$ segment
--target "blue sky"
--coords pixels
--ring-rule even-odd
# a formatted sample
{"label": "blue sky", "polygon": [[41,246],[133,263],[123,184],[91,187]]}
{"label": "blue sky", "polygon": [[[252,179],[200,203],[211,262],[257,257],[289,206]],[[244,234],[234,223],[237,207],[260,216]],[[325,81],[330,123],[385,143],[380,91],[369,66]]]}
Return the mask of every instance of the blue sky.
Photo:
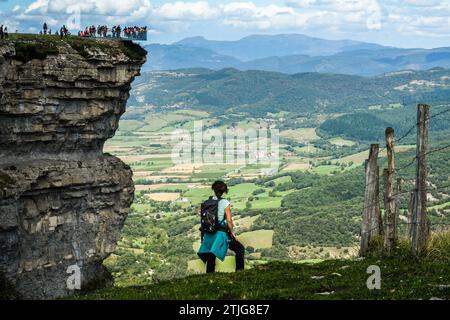
{"label": "blue sky", "polygon": [[330,39],[351,39],[402,47],[433,47],[450,46],[450,0],[252,0],[236,0],[232,1],[214,0],[186,0],[182,1],[140,0],[0,0],[0,23],[8,25],[10,31],[31,32],[38,32],[44,20],[55,30],[62,24],[70,25],[74,32],[78,26],[105,24],[112,25],[118,23],[125,25],[148,25],[151,30],[151,42],[169,43],[191,36],[203,36],[210,39],[225,40],[237,39],[252,34],[300,33]]}

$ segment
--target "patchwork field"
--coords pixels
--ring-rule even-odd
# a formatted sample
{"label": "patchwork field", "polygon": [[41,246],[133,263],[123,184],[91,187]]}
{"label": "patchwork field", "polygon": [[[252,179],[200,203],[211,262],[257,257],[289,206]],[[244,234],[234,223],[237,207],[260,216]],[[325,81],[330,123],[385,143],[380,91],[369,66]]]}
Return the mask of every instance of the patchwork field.
{"label": "patchwork field", "polygon": [[355,142],[338,137],[337,137],[329,140],[329,142],[335,145],[340,146],[351,146],[355,145]]}
{"label": "patchwork field", "polygon": [[243,233],[238,236],[238,240],[247,247],[252,247],[255,249],[262,249],[271,248],[273,244],[273,239],[274,231],[272,230],[260,230],[256,231],[248,232]]}
{"label": "patchwork field", "polygon": [[[341,163],[353,163],[360,164],[362,165],[369,155],[369,151],[367,150],[368,151],[363,151],[358,153],[335,160],[340,162]],[[395,148],[396,153],[401,153],[416,149],[415,148],[415,146],[411,145],[400,145]],[[381,157],[386,157],[386,153],[385,151],[380,154]],[[382,148],[382,146],[379,147]]]}
{"label": "patchwork field", "polygon": [[316,133],[316,129],[314,128],[303,128],[299,129],[292,129],[280,132],[280,136],[286,138],[292,139],[297,141],[310,142],[317,140],[321,139],[320,138]]}
{"label": "patchwork field", "polygon": [[160,202],[169,202],[174,201],[180,198],[180,194],[178,193],[151,193],[147,195],[151,200],[152,200]]}

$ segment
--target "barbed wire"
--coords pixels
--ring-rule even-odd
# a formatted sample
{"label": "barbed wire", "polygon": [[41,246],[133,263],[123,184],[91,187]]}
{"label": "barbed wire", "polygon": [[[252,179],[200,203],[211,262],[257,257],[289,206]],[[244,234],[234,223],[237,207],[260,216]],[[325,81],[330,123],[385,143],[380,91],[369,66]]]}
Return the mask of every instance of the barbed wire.
{"label": "barbed wire", "polygon": [[442,151],[450,148],[450,144],[443,147],[440,147],[432,150],[425,153],[425,155],[427,155]]}
{"label": "barbed wire", "polygon": [[[428,155],[445,150],[450,148],[450,144],[443,147],[440,147],[427,152],[424,154],[425,156]],[[418,156],[415,156],[410,163],[399,168],[396,168],[395,171],[398,172],[403,170],[411,166],[416,163]]]}
{"label": "barbed wire", "polygon": [[[450,222],[432,222],[432,225],[435,226],[450,226]],[[406,226],[413,225],[417,224],[417,222],[400,222],[396,223],[397,226],[404,225]],[[381,227],[379,226],[375,226],[375,227],[368,229],[370,230],[368,230],[364,232],[369,233]],[[359,233],[361,234],[363,233],[362,226]],[[441,219],[444,218],[449,218],[446,216],[442,216]]]}
{"label": "barbed wire", "polygon": [[[418,126],[422,123],[422,120],[409,128],[406,133],[401,136],[400,138],[396,139],[395,138],[395,143],[398,143],[402,141],[408,137],[414,130]],[[428,121],[437,117],[443,114],[448,113],[450,112],[450,108],[447,109],[436,114],[432,116],[430,116],[424,121]],[[383,151],[387,149],[387,147],[382,147],[384,148],[380,149],[379,154]],[[378,157],[380,158],[380,154]]]}
{"label": "barbed wire", "polygon": [[[425,120],[430,120],[435,118],[439,116],[448,112],[450,112],[450,108],[447,109],[436,114],[432,116],[431,116],[427,119]],[[419,121],[419,123],[418,126],[420,123]]]}
{"label": "barbed wire", "polygon": [[[431,224],[434,226],[450,226],[450,222],[436,222]],[[416,222],[401,222],[403,223],[398,223],[396,224],[397,226],[402,225],[407,225],[407,226],[411,225],[415,225],[418,223]],[[379,226],[377,226],[365,231],[365,233],[369,233],[379,228]],[[364,233],[361,227],[360,234]]]}
{"label": "barbed wire", "polygon": [[394,171],[399,172],[406,169],[407,168],[415,164],[416,164],[417,157],[414,157],[411,162],[410,162],[403,166],[399,168],[395,168],[397,169]]}
{"label": "barbed wire", "polygon": [[[431,154],[443,151],[450,148],[450,145],[445,145],[447,146],[439,147],[434,149],[416,156],[409,162],[407,164],[393,170],[397,173],[415,164],[419,156],[424,157]],[[414,125],[409,128],[401,137],[395,140],[396,144],[402,141],[408,137],[418,126],[422,124],[422,121],[428,121],[442,115],[450,112],[450,108],[449,108],[434,115],[430,116],[426,119],[418,122]],[[381,207],[386,200],[385,197],[380,197],[378,194],[378,200],[373,202],[368,205],[364,205],[362,212],[364,213],[367,209],[377,206]],[[390,196],[391,200],[393,198],[395,199],[403,195],[408,194],[415,193],[419,190],[415,187],[414,189],[397,192]],[[360,230],[360,235],[369,233],[376,229],[380,228],[380,225],[378,225],[368,230],[363,230],[362,226]],[[441,190],[445,189],[450,188],[450,184],[448,185],[431,188],[427,188],[427,190]],[[387,145],[378,151],[377,160],[381,157],[381,153],[389,147]],[[446,223],[440,222],[433,222],[433,225],[439,225],[450,226],[450,222]],[[403,222],[396,225],[413,225],[417,224],[417,222]],[[380,183],[379,178],[374,181],[369,183],[365,187],[366,189],[372,184]],[[440,218],[446,218],[445,215]]]}
{"label": "barbed wire", "polygon": [[[405,194],[409,194],[417,191],[419,189],[414,188],[414,189],[407,190],[398,192],[393,194],[392,197],[392,198],[396,198],[397,197]],[[380,201],[381,202],[384,200],[379,198],[378,203],[374,202],[366,206],[364,206],[362,211],[364,212],[366,209],[371,208],[377,205],[380,205]],[[448,188],[450,188],[450,184],[442,186],[431,188],[427,188],[427,190],[435,190],[433,191],[442,190]]]}
{"label": "barbed wire", "polygon": [[[413,126],[402,136],[394,141],[398,143],[410,135],[415,128],[423,122],[419,121]],[[415,164],[416,159],[417,161],[417,156],[415,156],[412,160],[412,161],[401,167],[395,169],[395,172],[399,172]],[[429,151],[424,154],[424,156],[445,150],[450,148],[450,145],[445,145],[447,146],[437,148],[433,150]],[[432,119],[442,115],[446,113],[450,113],[450,108],[447,109],[442,111],[432,116],[430,116],[424,121],[428,121]],[[378,151],[378,157],[376,158],[380,159],[382,156],[380,155],[383,151],[387,149],[387,145],[386,147],[384,147]],[[365,185],[365,189],[371,185],[372,184],[376,183],[376,181],[375,181]]]}

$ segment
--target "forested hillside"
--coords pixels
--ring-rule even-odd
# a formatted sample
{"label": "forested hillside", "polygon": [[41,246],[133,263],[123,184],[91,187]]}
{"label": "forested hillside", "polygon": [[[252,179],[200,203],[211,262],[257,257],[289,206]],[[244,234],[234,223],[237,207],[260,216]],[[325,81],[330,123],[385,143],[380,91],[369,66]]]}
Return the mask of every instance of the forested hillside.
{"label": "forested hillside", "polygon": [[161,108],[183,107],[203,110],[220,115],[232,112],[263,118],[269,112],[274,113],[285,111],[301,114],[354,112],[356,111],[415,104],[419,101],[425,101],[430,104],[435,104],[450,101],[450,69],[434,69],[427,71],[405,71],[372,78],[333,74],[306,73],[291,75],[259,71],[239,71],[235,69],[225,69],[218,71],[202,69],[189,69],[170,72],[146,72],[135,83],[130,104],[131,106],[146,105]]}

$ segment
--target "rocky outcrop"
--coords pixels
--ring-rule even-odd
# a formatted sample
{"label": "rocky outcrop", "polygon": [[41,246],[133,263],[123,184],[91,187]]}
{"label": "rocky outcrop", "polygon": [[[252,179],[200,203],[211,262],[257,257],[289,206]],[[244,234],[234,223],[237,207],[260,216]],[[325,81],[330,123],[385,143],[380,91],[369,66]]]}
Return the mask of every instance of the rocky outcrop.
{"label": "rocky outcrop", "polygon": [[114,251],[134,196],[134,189],[131,169],[115,157],[103,154],[104,141],[113,136],[118,127],[119,119],[124,112],[132,80],[139,74],[141,65],[145,62],[145,51],[136,46],[116,41],[67,40],[62,41],[25,38],[0,44],[0,270],[15,290],[24,298],[51,298],[72,293],[73,286],[67,284],[79,270],[82,288],[91,288],[106,284],[111,281],[101,262]]}

